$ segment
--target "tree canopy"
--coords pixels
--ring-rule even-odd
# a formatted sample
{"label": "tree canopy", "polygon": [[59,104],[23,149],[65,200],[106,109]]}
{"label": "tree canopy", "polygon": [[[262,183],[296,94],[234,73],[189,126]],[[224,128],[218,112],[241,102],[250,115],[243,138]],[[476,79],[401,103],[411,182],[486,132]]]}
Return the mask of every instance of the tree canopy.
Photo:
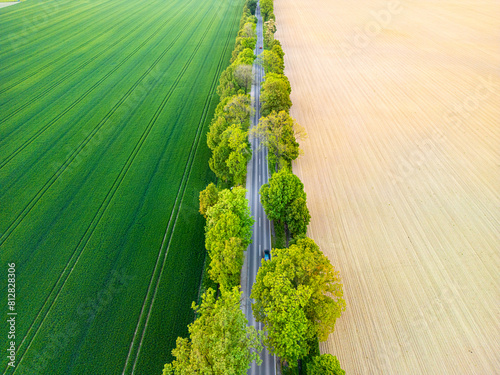
{"label": "tree canopy", "polygon": [[241,294],[236,287],[230,290],[223,289],[220,297],[216,300],[214,290],[209,288],[202,298],[202,302],[200,306],[193,304],[193,308],[198,315],[197,319],[188,326],[189,338],[177,338],[176,348],[172,350],[172,354],[176,359],[164,366],[163,375],[190,375],[195,374],[218,375],[225,375],[246,374],[251,362],[256,360],[259,365],[261,361],[257,353],[262,350],[257,333],[254,327],[247,326],[247,321],[240,307],[240,298]]}
{"label": "tree canopy", "polygon": [[220,141],[213,150],[212,156],[209,161],[209,165],[213,172],[228,186],[242,185],[245,181],[246,175],[246,167],[248,162],[251,158],[252,153],[248,139],[247,132],[243,131],[238,125],[230,125],[220,136]]}
{"label": "tree canopy", "polygon": [[306,203],[306,195],[303,184],[297,176],[287,169],[284,168],[270,177],[269,183],[262,185],[260,192],[261,198],[261,202],[267,215],[270,220],[274,220],[280,223],[284,222],[290,233],[294,237],[305,233],[310,220],[310,215]]}
{"label": "tree canopy", "polygon": [[267,147],[270,153],[269,158],[276,167],[272,168],[277,171],[283,167],[291,168],[291,161],[296,159],[300,154],[299,144],[297,140],[306,137],[305,131],[289,114],[284,111],[277,113],[274,111],[269,115],[261,118],[258,125],[251,130],[251,135],[258,138],[263,145]]}
{"label": "tree canopy", "polygon": [[284,74],[284,61],[282,57],[276,52],[272,50],[265,50],[263,53],[263,64],[266,75],[268,73]]}
{"label": "tree canopy", "polygon": [[273,0],[260,0],[260,7],[261,11],[264,21],[268,21],[270,19],[274,19],[273,8]]}
{"label": "tree canopy", "polygon": [[277,75],[271,76],[266,75],[266,79],[262,85],[261,96],[261,112],[262,116],[267,116],[273,111],[279,112],[284,110],[288,113],[292,103],[290,97],[290,85],[287,79],[282,76]]}
{"label": "tree canopy", "polygon": [[230,190],[226,189],[219,192],[218,196],[217,203],[207,209],[207,219],[205,245],[211,259],[209,273],[211,279],[226,289],[230,288],[239,284],[240,278],[240,273],[244,260],[244,252],[251,241],[251,228],[254,221],[250,214],[250,210],[248,206],[248,201],[245,197],[246,191],[243,187],[237,187]]}
{"label": "tree canopy", "polygon": [[307,375],[345,375],[345,371],[340,367],[340,363],[336,357],[330,354],[324,354],[319,356],[314,357],[312,361],[307,364]]}
{"label": "tree canopy", "polygon": [[289,248],[272,250],[272,256],[270,261],[263,262],[259,270],[250,296],[256,301],[252,306],[253,312],[257,321],[264,322],[267,334],[266,345],[271,351],[289,362],[293,367],[294,362],[308,354],[310,342],[317,336],[322,341],[326,340],[329,333],[333,332],[336,320],[345,308],[342,286],[339,276],[327,258],[322,253],[312,239],[302,238]]}
{"label": "tree canopy", "polygon": [[209,208],[216,204],[218,199],[218,190],[214,183],[210,183],[206,188],[205,190],[201,191],[199,196],[200,206],[199,212],[206,218],[207,218],[207,212],[208,208]]}

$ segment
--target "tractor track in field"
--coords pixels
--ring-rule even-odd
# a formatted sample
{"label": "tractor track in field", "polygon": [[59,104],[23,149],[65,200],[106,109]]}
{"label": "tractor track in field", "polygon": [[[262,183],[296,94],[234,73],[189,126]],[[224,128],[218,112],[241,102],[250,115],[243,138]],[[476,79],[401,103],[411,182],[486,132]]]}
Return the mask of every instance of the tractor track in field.
{"label": "tractor track in field", "polygon": [[[142,330],[142,334],[137,349],[137,353],[132,367],[131,374],[134,374],[137,363],[140,356],[141,349],[155,301],[165,265],[169,248],[177,222],[194,161],[200,142],[204,124],[209,110],[212,96],[215,92],[223,66],[224,61],[224,57],[232,39],[231,33],[226,40],[225,46],[218,63],[216,73],[212,82],[209,93],[205,102],[195,137],[191,146],[188,158],[171,213],[166,227],[165,234],[160,247],[156,263],[149,283],[148,288],[131,344],[122,375],[126,373],[136,340],[137,334],[140,329],[141,323],[144,319],[143,315],[146,307],[148,311]],[[238,21],[236,17],[231,27],[232,31]],[[155,277],[160,261],[161,265],[158,276]],[[151,293],[153,282],[155,285],[153,295],[149,297]],[[148,302],[151,297],[149,308],[147,308]]]}
{"label": "tractor track in field", "polygon": [[[0,120],[0,125],[21,111],[35,102],[42,97],[43,97],[66,80],[79,72],[98,58],[102,56],[102,51],[100,51],[79,65],[60,79],[39,93],[39,94],[32,98]],[[169,20],[168,20],[158,28],[133,51],[110,71],[106,74],[95,84],[73,103],[80,101],[109,77],[122,66],[134,55],[141,49],[153,38],[167,25],[169,24]],[[115,44],[116,45],[126,39],[131,34],[126,34],[118,40]],[[1,170],[8,161],[3,161],[0,165]],[[32,140],[28,140],[26,145],[32,142]],[[6,159],[11,160],[10,156]],[[161,15],[157,17],[161,19]],[[34,137],[38,137],[39,134]],[[6,139],[9,134],[7,134]],[[157,20],[152,21],[156,22]]]}
{"label": "tractor track in field", "polygon": [[[69,56],[70,56],[90,43],[91,41],[87,40],[76,47],[63,54],[56,59],[51,61],[37,70],[25,76],[13,83],[0,89],[0,95],[21,84],[27,80],[40,73],[46,69],[54,65],[57,61],[62,60]],[[120,22],[113,25],[98,34],[94,35],[92,39],[97,39],[114,29],[118,27],[127,20],[135,15],[127,10],[121,13],[127,13],[128,16],[120,20]],[[115,17],[115,14],[119,12],[118,10],[113,13],[110,13],[104,20]],[[64,43],[67,39],[59,42],[60,43]],[[92,23],[92,25],[96,24],[98,21]]]}
{"label": "tractor track in field", "polygon": [[[171,87],[154,114],[139,140],[135,146],[107,194],[79,242],[72,255],[44,303],[18,348],[18,365],[12,374],[14,374],[18,368],[40,329],[63,288],[82,254],[95,229],[103,216],[111,201],[132,164],[160,115],[162,111],[201,46],[203,41],[217,16],[217,13],[215,13],[198,44],[184,66]],[[19,354],[20,350],[33,328],[35,330],[25,350]],[[41,321],[37,328],[33,327],[42,314],[44,315]],[[50,296],[57,289],[51,303],[49,302]],[[45,314],[42,312],[48,303],[50,303]],[[197,14],[192,17],[191,21],[195,18]],[[69,263],[75,258],[72,265]],[[8,369],[3,371],[5,375]],[[64,281],[60,282],[64,277]],[[56,285],[60,283],[59,287]],[[63,275],[67,272],[66,276]]]}
{"label": "tractor track in field", "polygon": [[[77,146],[68,158],[62,164],[52,176],[35,195],[20,213],[13,221],[0,238],[0,246],[7,240],[10,235],[28,214],[45,193],[76,158],[84,148],[93,138],[111,117],[141,83],[148,74],[156,67],[159,62],[165,55],[175,44],[182,34],[191,23],[195,16],[193,16],[185,25],[169,45],[134,84],[92,130]],[[17,149],[16,154],[24,149],[46,130],[56,122],[62,116],[61,114],[43,128],[28,141]],[[71,106],[67,108],[64,114],[79,103],[83,98],[78,98]],[[10,159],[0,164],[0,170],[4,167],[6,163],[15,156],[14,153],[9,156]],[[100,80],[95,85],[102,83]],[[90,94],[89,90],[85,95]],[[91,87],[92,91],[95,87]],[[117,69],[113,69],[113,72]]]}

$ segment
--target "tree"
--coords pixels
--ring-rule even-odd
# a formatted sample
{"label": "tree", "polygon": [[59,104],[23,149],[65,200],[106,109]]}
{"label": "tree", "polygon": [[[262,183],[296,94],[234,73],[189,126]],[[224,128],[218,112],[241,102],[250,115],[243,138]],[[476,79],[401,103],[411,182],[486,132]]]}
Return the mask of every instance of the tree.
{"label": "tree", "polygon": [[297,139],[305,138],[306,134],[304,129],[287,113],[284,111],[277,113],[273,111],[270,115],[261,118],[258,125],[251,130],[251,135],[260,139],[261,144],[268,148],[271,155],[268,156],[274,166],[275,172],[284,167],[291,168],[291,161],[296,159],[299,155],[300,151]]}
{"label": "tree", "polygon": [[267,21],[275,15],[273,15],[273,0],[261,0],[260,3],[260,7],[262,15],[264,19],[264,21]]}
{"label": "tree", "polygon": [[275,53],[283,60],[285,54],[283,50],[280,42],[278,41],[280,40],[275,40],[274,42],[271,50]]}
{"label": "tree", "polygon": [[222,72],[219,82],[219,85],[216,90],[218,95],[222,100],[227,97],[237,94],[238,89],[239,89],[234,81],[233,73],[236,66],[231,65]]}
{"label": "tree", "polygon": [[249,47],[245,47],[238,55],[236,59],[233,64],[236,66],[239,65],[252,65],[255,58],[255,56],[253,52],[253,49]]}
{"label": "tree", "polygon": [[231,125],[221,134],[219,143],[213,150],[212,156],[209,161],[209,165],[213,172],[228,186],[242,185],[246,177],[246,166],[252,155],[248,138],[248,133],[242,130],[239,125]]}
{"label": "tree", "polygon": [[256,14],[255,13],[256,8],[257,4],[257,0],[251,0],[247,2],[248,7],[252,15]]}
{"label": "tree", "polygon": [[256,33],[256,24],[252,22],[246,22],[240,29],[238,32],[238,36],[240,37],[247,38],[256,38],[257,34]]}
{"label": "tree", "polygon": [[292,103],[290,99],[289,84],[285,79],[273,77],[269,80],[266,75],[266,79],[262,85],[261,98],[261,112],[262,116],[267,116],[273,111],[279,112],[284,110],[288,113]]}
{"label": "tree", "polygon": [[218,199],[218,190],[216,186],[212,183],[210,183],[206,188],[205,190],[201,191],[199,196],[200,206],[199,212],[206,218],[207,218],[207,212],[208,208],[209,208],[216,204]]}
{"label": "tree", "polygon": [[[258,312],[259,304],[259,300],[252,306],[256,319],[265,323],[266,335],[264,339],[264,343],[271,353],[279,356],[281,360],[288,362],[293,368],[299,359],[307,355],[309,346],[306,343],[313,338],[311,331],[311,325],[308,321],[304,311],[305,304],[310,297],[310,289],[306,287],[294,288],[288,279],[280,277],[271,272],[263,272],[262,283],[271,282],[273,287],[260,293],[258,287],[255,283],[251,295],[252,298],[261,298],[265,295],[267,303],[263,310]],[[258,275],[256,283],[260,283]],[[261,273],[262,266],[258,272]]]}
{"label": "tree", "polygon": [[293,237],[305,234],[310,218],[306,203],[306,195],[303,184],[297,176],[285,168],[273,175],[267,184],[262,185],[260,190],[261,202],[269,219],[279,223],[284,222],[286,230],[289,230]]}
{"label": "tree", "polygon": [[263,53],[263,64],[266,75],[268,73],[284,74],[284,63],[283,59],[279,54],[272,50],[265,50]]}
{"label": "tree", "polygon": [[255,48],[256,44],[256,38],[254,37],[248,37],[250,38],[242,37],[237,37],[236,40],[236,44],[234,49],[232,53],[231,64],[235,62],[238,58],[241,53],[245,50],[248,49],[252,52]]}
{"label": "tree", "polygon": [[250,65],[242,64],[237,66],[234,72],[234,78],[239,87],[244,88],[245,93],[246,95],[251,88],[251,86],[253,78],[252,69],[252,65]]}
{"label": "tree", "polygon": [[230,96],[223,98],[216,108],[214,118],[209,127],[209,131],[207,134],[207,145],[212,151],[220,145],[222,133],[231,125],[236,124],[242,129],[246,129],[249,127],[251,110],[250,104],[250,96],[241,94],[239,95]]}
{"label": "tree", "polygon": [[[326,340],[329,333],[333,332],[336,320],[345,309],[342,286],[339,276],[327,258],[322,253],[312,239],[306,238],[299,240],[289,248],[281,249],[273,249],[271,260],[263,262],[259,270],[250,296],[256,301],[252,306],[253,312],[257,321],[264,322],[268,337],[265,341],[266,346],[274,353],[292,363],[308,354],[309,344],[316,336],[322,341]],[[286,325],[285,319],[291,319],[290,323]]]}
{"label": "tree", "polygon": [[217,203],[207,210],[207,223],[206,230],[208,231],[213,227],[214,227],[219,220],[221,215],[229,211],[238,216],[241,227],[241,229],[236,236],[241,237],[246,248],[251,242],[251,238],[252,232],[251,228],[254,223],[246,197],[246,189],[242,187],[235,187],[231,189],[226,189],[219,191]]}
{"label": "tree", "polygon": [[239,285],[241,268],[244,261],[244,252],[246,249],[245,243],[240,236],[242,229],[241,221],[237,215],[231,211],[227,211],[220,216],[216,224],[207,233],[206,243],[210,258],[211,259],[209,273],[211,279],[222,287],[227,289]]}
{"label": "tree", "polygon": [[284,220],[287,224],[287,228],[293,238],[299,235],[304,235],[307,231],[307,227],[309,223],[311,218],[306,202],[305,198],[300,197],[292,201],[287,212]]}
{"label": "tree", "polygon": [[336,357],[330,354],[322,354],[324,355],[314,357],[311,363],[307,364],[307,375],[345,375],[345,371],[340,368],[340,363]]}
{"label": "tree", "polygon": [[202,297],[202,302],[200,306],[193,304],[193,308],[198,315],[197,319],[188,326],[189,338],[177,338],[176,348],[172,350],[172,354],[176,359],[164,366],[163,375],[184,375],[199,374],[222,375],[245,374],[250,366],[251,362],[256,360],[259,365],[261,361],[257,353],[262,350],[257,333],[254,327],[247,326],[247,321],[240,307],[240,298],[241,294],[236,287],[231,290],[222,290],[221,296],[216,300],[214,290],[210,288]]}
{"label": "tree", "polygon": [[277,30],[275,21],[272,19],[264,23],[264,43],[265,47],[269,49],[273,47],[274,41],[274,34]]}
{"label": "tree", "polygon": [[218,200],[216,204],[207,209],[207,216],[206,235],[205,244],[211,260],[209,274],[212,280],[227,289],[239,284],[241,268],[244,260],[244,252],[251,242],[253,220],[251,216],[248,201],[245,197],[246,191],[243,187],[237,187],[230,190],[222,190],[218,195]]}
{"label": "tree", "polygon": [[249,95],[240,94],[228,98],[225,102],[223,109],[222,115],[225,117],[228,124],[235,124],[239,125],[241,129],[248,129],[250,124],[251,104],[251,100]]}

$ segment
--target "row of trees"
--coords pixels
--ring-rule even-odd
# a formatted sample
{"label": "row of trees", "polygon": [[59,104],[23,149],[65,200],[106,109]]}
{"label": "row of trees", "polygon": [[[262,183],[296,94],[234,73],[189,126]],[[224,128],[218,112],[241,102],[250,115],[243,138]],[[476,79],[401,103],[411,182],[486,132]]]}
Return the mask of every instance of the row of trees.
{"label": "row of trees", "polygon": [[205,235],[205,245],[207,252],[208,275],[217,286],[217,290],[209,288],[203,293],[201,305],[192,304],[197,318],[188,328],[189,338],[178,338],[172,354],[175,358],[171,363],[165,364],[163,375],[220,374],[245,374],[253,360],[261,363],[258,352],[262,350],[261,339],[254,327],[247,327],[248,322],[240,306],[241,294],[239,290],[240,274],[244,259],[244,252],[251,241],[251,228],[254,221],[251,216],[245,189],[241,186],[245,181],[247,164],[251,157],[251,152],[248,136],[251,112],[249,91],[252,83],[252,65],[255,58],[253,51],[256,44],[256,20],[254,16],[257,0],[247,0],[243,12],[230,66],[222,73],[217,91],[221,101],[217,107],[207,135],[207,145],[213,152],[208,164],[218,178],[219,188],[211,182],[200,194],[200,213],[206,218]]}
{"label": "row of trees", "polygon": [[250,145],[248,141],[248,132],[251,112],[249,91],[252,83],[252,65],[255,59],[254,51],[256,44],[256,19],[255,14],[256,1],[252,0],[245,4],[240,23],[240,27],[233,52],[230,66],[222,73],[217,91],[221,101],[216,110],[207,135],[207,143],[212,152],[212,156],[209,161],[209,165],[224,187],[243,185],[246,178],[246,166],[252,155]]}

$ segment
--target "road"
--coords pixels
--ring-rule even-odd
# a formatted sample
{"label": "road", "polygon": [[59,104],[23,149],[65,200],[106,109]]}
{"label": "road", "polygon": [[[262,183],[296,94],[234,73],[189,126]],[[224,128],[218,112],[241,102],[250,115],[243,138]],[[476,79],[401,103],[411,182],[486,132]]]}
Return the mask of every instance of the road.
{"label": "road", "polygon": [[[250,325],[255,326],[258,330],[262,329],[262,324],[255,321],[252,311],[250,297],[251,289],[256,277],[261,262],[263,249],[271,249],[270,223],[260,202],[259,190],[262,185],[268,182],[267,150],[260,146],[259,139],[250,139],[253,156],[247,167],[247,176],[246,187],[251,213],[255,220],[253,227],[252,243],[248,247],[242,271],[242,279],[243,297],[242,308]],[[253,66],[253,73],[254,77],[251,92],[251,100],[254,111],[251,117],[251,128],[258,123],[260,115],[260,89],[264,74],[264,69],[256,61]],[[260,354],[263,363],[258,367],[253,361],[252,367],[248,370],[248,375],[265,374],[275,374],[276,360],[265,348]],[[257,22],[257,43],[255,52],[256,56],[261,53],[263,45],[263,25],[259,4],[256,10]]]}

